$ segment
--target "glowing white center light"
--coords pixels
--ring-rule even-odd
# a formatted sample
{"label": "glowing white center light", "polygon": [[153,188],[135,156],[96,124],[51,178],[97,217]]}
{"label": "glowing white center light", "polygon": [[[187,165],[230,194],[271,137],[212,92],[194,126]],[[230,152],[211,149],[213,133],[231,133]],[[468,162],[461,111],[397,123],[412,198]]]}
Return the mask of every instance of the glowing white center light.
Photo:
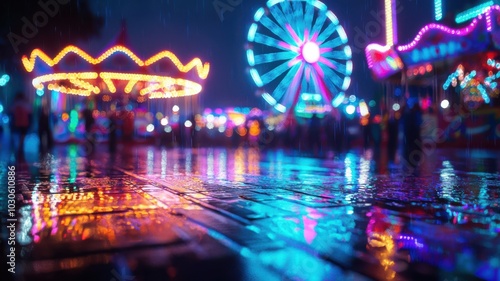
{"label": "glowing white center light", "polygon": [[172,109],[174,113],[178,112],[180,109],[178,105],[174,105]]}
{"label": "glowing white center light", "polygon": [[319,61],[321,55],[319,46],[315,43],[310,41],[304,44],[302,48],[302,55],[306,62],[313,64]]}
{"label": "glowing white center light", "polygon": [[400,106],[398,103],[394,103],[396,104],[393,104],[392,109],[395,111],[399,111],[401,107]]}
{"label": "glowing white center light", "polygon": [[191,128],[193,124],[192,123],[190,120],[186,120],[184,124],[186,126],[184,127]]}
{"label": "glowing white center light", "polygon": [[154,131],[154,125],[153,124],[149,124],[146,129],[147,131],[151,133],[152,132]]}
{"label": "glowing white center light", "polygon": [[168,119],[166,118],[162,118],[161,121],[161,125],[165,126],[168,125]]}
{"label": "glowing white center light", "polygon": [[444,109],[448,108],[449,106],[449,101],[445,99],[445,101],[444,99],[441,103],[441,107]]}
{"label": "glowing white center light", "polygon": [[351,105],[348,105],[345,110],[346,110],[346,112],[347,114],[352,115],[355,111],[356,110],[355,106]]}

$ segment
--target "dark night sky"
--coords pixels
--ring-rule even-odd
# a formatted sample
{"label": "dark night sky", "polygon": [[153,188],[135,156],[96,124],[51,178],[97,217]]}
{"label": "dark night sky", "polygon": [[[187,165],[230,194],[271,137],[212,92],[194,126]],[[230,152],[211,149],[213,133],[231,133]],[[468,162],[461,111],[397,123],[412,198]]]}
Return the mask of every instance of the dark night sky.
{"label": "dark night sky", "polygon": [[[105,23],[100,37],[88,42],[82,43],[82,47],[95,55],[106,49],[119,32],[122,20],[127,22],[129,47],[144,59],[164,49],[174,51],[184,63],[196,56],[211,63],[211,71],[200,97],[202,104],[208,107],[247,106],[265,107],[265,102],[255,95],[255,87],[246,71],[247,67],[245,52],[246,35],[255,11],[266,4],[266,0],[245,0],[232,11],[224,13],[224,21],[221,21],[213,5],[213,0],[145,0],[141,1],[107,0],[92,0],[92,7],[96,14],[105,17]],[[373,29],[367,33],[363,32],[369,23],[376,20],[372,14],[383,10],[383,0],[324,0],[323,2],[336,14],[347,33],[351,47],[355,50],[353,59],[354,63],[353,81],[348,93],[371,99],[377,88],[370,76],[364,58],[364,41],[385,43],[383,25],[379,24],[380,30]],[[401,12],[398,16],[399,42],[404,43],[411,41],[421,27],[433,20],[433,0],[400,0]],[[449,2],[460,2],[464,7],[475,1],[461,1],[443,0]],[[451,7],[456,7],[457,3],[452,3]]]}

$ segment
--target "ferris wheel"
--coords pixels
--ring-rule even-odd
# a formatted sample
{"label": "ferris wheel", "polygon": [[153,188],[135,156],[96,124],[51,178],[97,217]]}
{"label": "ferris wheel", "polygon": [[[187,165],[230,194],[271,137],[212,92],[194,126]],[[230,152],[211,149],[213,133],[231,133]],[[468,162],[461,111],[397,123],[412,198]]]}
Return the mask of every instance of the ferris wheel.
{"label": "ferris wheel", "polygon": [[335,14],[327,9],[325,4],[316,0],[269,0],[266,6],[257,10],[248,32],[247,60],[250,67],[250,74],[260,93],[266,102],[276,110],[283,113],[293,109],[296,114],[300,110],[317,112],[328,111],[337,106],[344,100],[345,92],[350,86],[353,64],[351,60],[352,54],[346,33]]}

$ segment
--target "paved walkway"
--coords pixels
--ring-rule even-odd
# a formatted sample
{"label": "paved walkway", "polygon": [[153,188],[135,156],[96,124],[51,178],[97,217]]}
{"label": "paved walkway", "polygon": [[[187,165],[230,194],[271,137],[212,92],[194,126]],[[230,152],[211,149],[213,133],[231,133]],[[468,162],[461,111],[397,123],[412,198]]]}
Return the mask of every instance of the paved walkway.
{"label": "paved walkway", "polygon": [[[321,159],[306,157],[280,151],[259,152],[251,149],[235,149],[163,150],[152,147],[129,148],[114,155],[98,150],[88,157],[80,146],[58,147],[53,154],[40,159],[27,157],[28,163],[17,166],[17,206],[18,210],[16,280],[88,280],[92,281],[173,280],[444,280],[500,280],[500,152],[439,151],[427,156],[426,161],[410,176],[403,173],[399,165],[387,163],[383,155],[375,155],[371,152],[350,152]],[[5,223],[7,205],[3,204],[2,217]],[[0,198],[5,202],[6,190],[1,189]],[[6,182],[4,170],[1,179]]]}

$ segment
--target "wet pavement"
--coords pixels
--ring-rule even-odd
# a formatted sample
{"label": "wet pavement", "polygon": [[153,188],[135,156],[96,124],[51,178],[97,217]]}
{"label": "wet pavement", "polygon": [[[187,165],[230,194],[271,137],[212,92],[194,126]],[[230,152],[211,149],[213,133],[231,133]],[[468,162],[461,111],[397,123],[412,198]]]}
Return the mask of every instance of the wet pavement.
{"label": "wet pavement", "polygon": [[[385,154],[371,151],[353,151],[316,158],[290,151],[249,149],[162,149],[154,147],[128,147],[111,156],[103,147],[87,157],[83,147],[71,145],[57,147],[52,154],[41,158],[27,157],[27,163],[16,165],[18,222],[16,234],[17,242],[16,280],[90,280],[94,281],[171,280],[369,280],[500,280],[500,151],[438,150],[426,156],[426,160],[409,175],[400,165],[388,162]],[[6,189],[1,189],[3,225],[6,220]],[[1,182],[6,182],[6,168],[2,167]],[[2,228],[2,241],[8,233]]]}

